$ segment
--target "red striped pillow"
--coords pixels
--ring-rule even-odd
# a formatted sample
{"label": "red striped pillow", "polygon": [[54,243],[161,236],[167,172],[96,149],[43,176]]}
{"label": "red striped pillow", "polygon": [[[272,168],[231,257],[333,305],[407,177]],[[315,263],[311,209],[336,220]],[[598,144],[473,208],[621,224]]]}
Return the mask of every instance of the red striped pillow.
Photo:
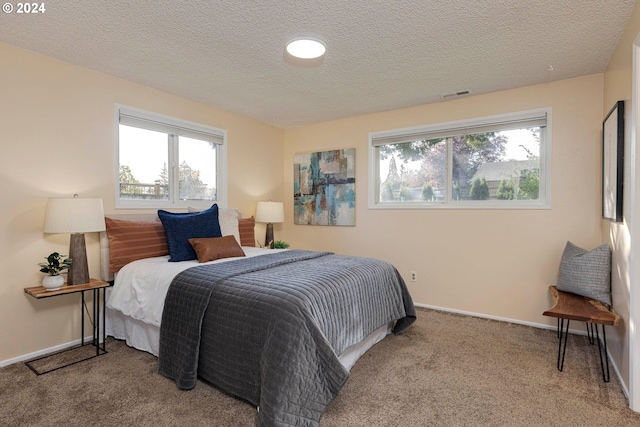
{"label": "red striped pillow", "polygon": [[255,236],[254,232],[255,226],[255,220],[253,216],[252,217],[243,219],[241,217],[238,221],[239,232],[240,238],[240,242],[241,246],[248,246],[255,247]]}
{"label": "red striped pillow", "polygon": [[169,253],[166,236],[162,223],[158,222],[141,222],[121,220],[109,218],[105,218],[106,228],[109,241],[109,251],[110,255],[109,266],[109,270],[110,274],[115,273],[125,265],[135,260],[152,257],[168,255]]}

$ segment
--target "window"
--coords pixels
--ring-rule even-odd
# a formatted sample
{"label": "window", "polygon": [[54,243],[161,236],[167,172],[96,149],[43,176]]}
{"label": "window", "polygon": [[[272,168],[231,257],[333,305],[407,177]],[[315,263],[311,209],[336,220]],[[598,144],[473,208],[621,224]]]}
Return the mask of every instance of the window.
{"label": "window", "polygon": [[551,108],[531,111],[373,133],[369,133],[369,208],[449,208],[550,209],[551,192]]}
{"label": "window", "polygon": [[226,206],[226,131],[126,107],[116,106],[117,132],[117,157],[116,208],[139,208],[196,207],[207,207],[216,202],[222,206]]}

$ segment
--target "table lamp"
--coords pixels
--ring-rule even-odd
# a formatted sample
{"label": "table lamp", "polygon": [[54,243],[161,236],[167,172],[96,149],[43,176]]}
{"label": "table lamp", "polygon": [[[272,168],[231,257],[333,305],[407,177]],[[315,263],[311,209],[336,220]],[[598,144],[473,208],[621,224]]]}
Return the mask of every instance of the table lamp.
{"label": "table lamp", "polygon": [[282,202],[275,202],[269,201],[267,202],[258,202],[257,204],[255,220],[259,222],[267,223],[265,240],[264,244],[273,250],[274,244],[273,223],[280,223],[284,222],[284,210]]}
{"label": "table lamp", "polygon": [[103,208],[102,199],[80,198],[77,194],[72,198],[49,198],[47,207],[44,230],[45,233],[71,233],[69,256],[72,260],[72,264],[68,271],[67,284],[72,285],[88,283],[90,282],[84,233],[89,232],[98,232],[106,230]]}

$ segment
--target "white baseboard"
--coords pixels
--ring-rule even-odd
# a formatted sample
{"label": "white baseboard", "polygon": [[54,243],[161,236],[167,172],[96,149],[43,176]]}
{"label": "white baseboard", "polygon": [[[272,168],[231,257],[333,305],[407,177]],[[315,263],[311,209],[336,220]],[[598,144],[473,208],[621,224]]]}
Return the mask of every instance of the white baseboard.
{"label": "white baseboard", "polygon": [[[517,324],[550,330],[556,330],[558,326],[554,326],[532,322],[523,321],[521,320],[495,316],[485,314],[454,309],[443,307],[424,304],[414,303],[415,306],[439,311],[448,312],[470,316]],[[586,331],[583,331],[575,329],[569,329],[571,333],[582,335],[586,335]]]}
{"label": "white baseboard", "polygon": [[[77,339],[77,340],[38,351],[2,361],[0,361],[0,368],[16,363],[21,362],[28,361],[39,357],[47,354],[57,352],[71,347],[76,346],[81,344],[81,339]],[[93,335],[84,338],[85,345],[92,342],[93,338]],[[100,339],[100,343],[102,342]]]}
{"label": "white baseboard", "polygon": [[[495,316],[485,314],[454,309],[424,304],[414,303],[415,306],[434,310],[459,314],[475,317],[483,318],[528,326],[550,330],[557,330],[557,326],[553,326],[532,322],[523,321],[521,320]],[[613,369],[618,378],[623,390],[624,395],[628,398],[629,394],[625,383],[623,382],[618,368],[607,347],[607,353],[609,364]],[[570,333],[581,335],[587,335],[586,330],[569,329]]]}
{"label": "white baseboard", "polygon": [[[485,319],[498,320],[502,322],[515,323],[519,325],[533,326],[535,328],[548,329],[552,330],[557,328],[556,327],[542,324],[543,323],[526,322],[522,320],[512,319],[505,317],[492,316],[488,314],[477,313],[472,311],[457,310],[454,308],[441,307],[434,305],[423,304],[413,303],[417,307],[427,308],[433,310],[444,311],[450,313],[463,314],[466,316],[479,317]],[[576,333],[580,333],[580,331],[576,331]],[[583,335],[587,335],[584,332]]]}

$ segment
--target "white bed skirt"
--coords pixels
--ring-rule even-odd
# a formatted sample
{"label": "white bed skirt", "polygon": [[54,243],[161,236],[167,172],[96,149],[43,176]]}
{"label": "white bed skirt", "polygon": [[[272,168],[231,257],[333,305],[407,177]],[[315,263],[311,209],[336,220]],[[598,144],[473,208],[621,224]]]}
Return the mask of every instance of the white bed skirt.
{"label": "white bed skirt", "polygon": [[[105,329],[107,335],[125,341],[129,346],[152,354],[158,357],[160,331],[159,327],[155,326],[127,316],[116,310],[106,308],[106,322]],[[359,343],[351,346],[346,349],[339,358],[344,367],[349,371],[360,357],[370,348],[381,340],[391,332],[392,322],[375,330]]]}
{"label": "white bed skirt", "polygon": [[106,334],[120,340],[124,340],[131,347],[151,353],[157,357],[159,352],[159,344],[160,328],[125,315],[119,311],[107,308],[106,311]]}

